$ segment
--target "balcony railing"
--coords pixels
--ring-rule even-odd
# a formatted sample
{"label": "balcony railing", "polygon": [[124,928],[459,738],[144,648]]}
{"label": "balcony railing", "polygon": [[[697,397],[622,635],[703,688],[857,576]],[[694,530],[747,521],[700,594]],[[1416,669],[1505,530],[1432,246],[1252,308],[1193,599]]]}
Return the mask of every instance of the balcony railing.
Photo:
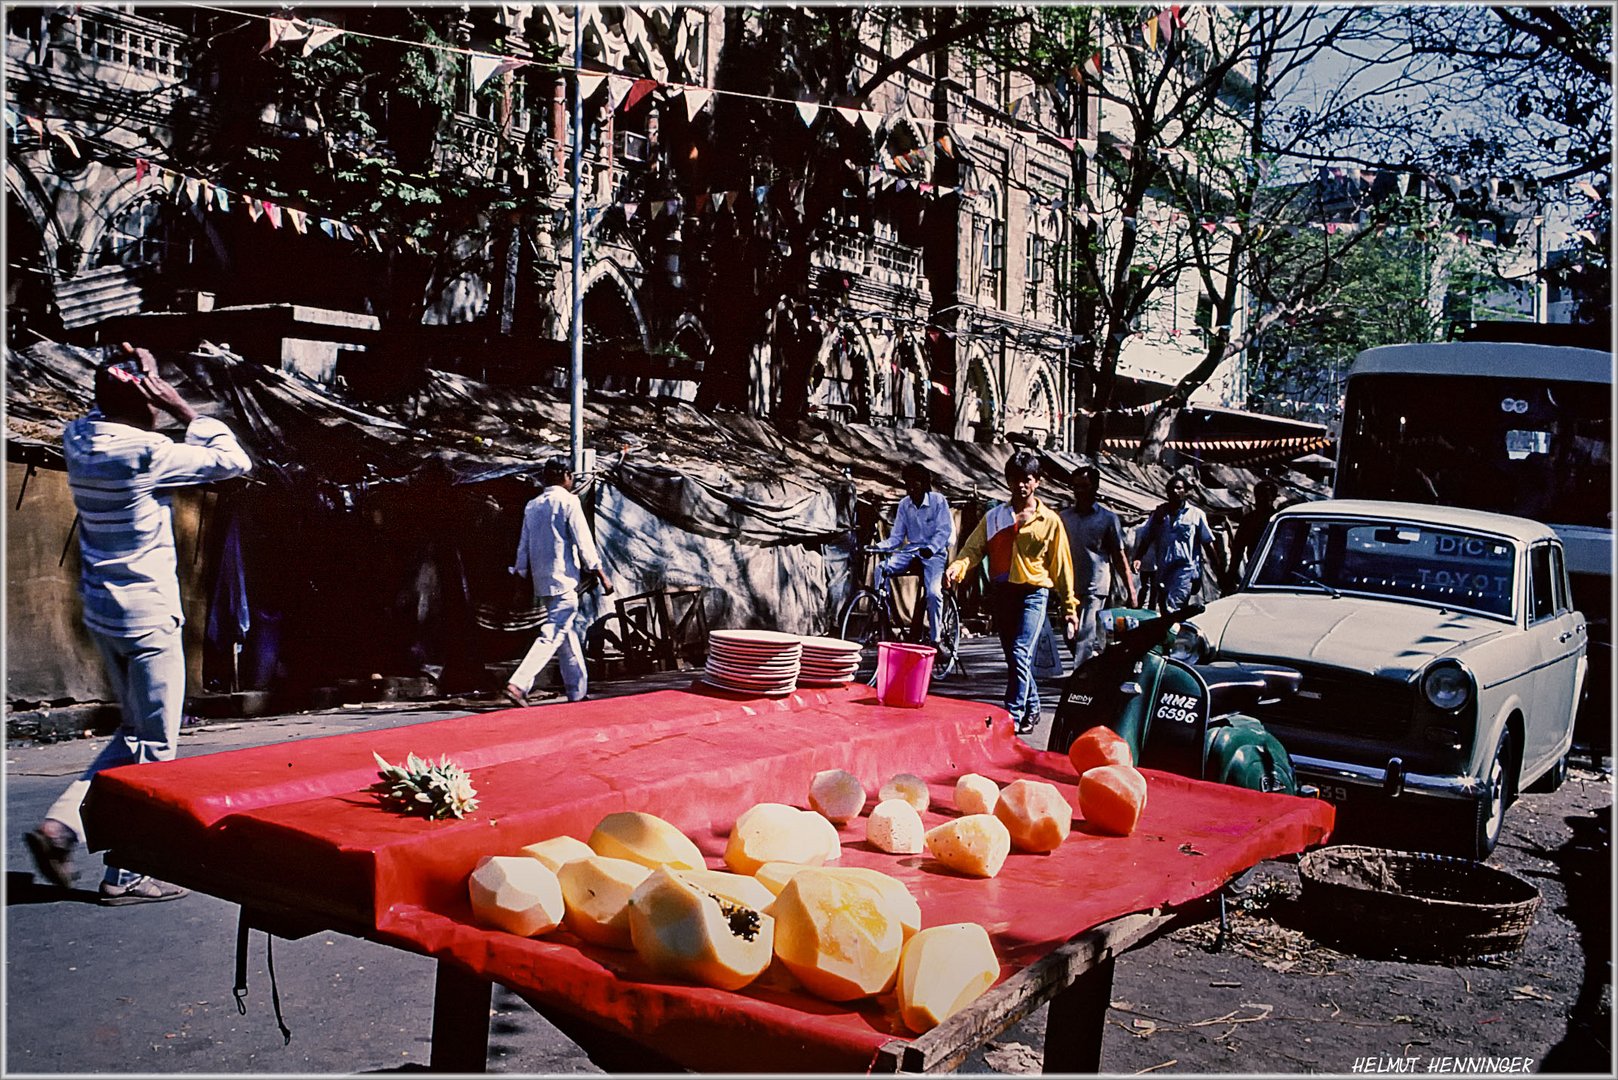
{"label": "balcony railing", "polygon": [[896,242],[856,233],[845,233],[832,238],[817,254],[815,260],[819,265],[830,266],[897,284],[913,284],[921,272],[921,256],[918,250]]}
{"label": "balcony railing", "polygon": [[185,58],[185,34],[176,28],[115,10],[95,9],[86,5],[79,9],[79,50],[85,58],[122,66],[167,81],[183,81],[189,74],[189,66]]}

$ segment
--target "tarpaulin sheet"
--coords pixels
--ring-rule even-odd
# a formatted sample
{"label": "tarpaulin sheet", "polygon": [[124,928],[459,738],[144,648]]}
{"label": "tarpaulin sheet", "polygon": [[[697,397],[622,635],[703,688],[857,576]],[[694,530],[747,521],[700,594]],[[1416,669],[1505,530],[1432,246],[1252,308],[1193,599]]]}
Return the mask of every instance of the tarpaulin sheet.
{"label": "tarpaulin sheet", "polygon": [[[248,906],[299,912],[324,925],[458,963],[544,1007],[582,1017],[697,1069],[867,1070],[878,1047],[904,1034],[891,996],[843,1005],[819,1001],[775,973],[734,994],[652,976],[633,953],[582,944],[564,931],[529,940],[479,927],[471,917],[465,881],[477,859],[563,833],[585,838],[604,814],[626,809],[655,813],[683,829],[717,867],[734,817],[761,800],[805,805],[810,779],[821,769],[845,767],[872,792],[898,771],[926,778],[934,801],[923,822],[931,827],[953,816],[953,784],[962,773],[977,771],[1003,785],[1021,777],[1048,780],[1076,805],[1076,777],[1065,755],[1032,750],[1015,737],[1004,710],[973,702],[933,698],[921,709],[884,708],[867,685],[801,692],[781,699],[751,698],[695,685],[691,690],[499,712],[110,770],[95,778],[85,811],[89,842],[113,850],[118,862]],[[843,828],[843,864],[876,867],[906,882],[920,903],[924,925],[973,920],[987,926],[1007,975],[1083,931],[1123,914],[1187,903],[1262,859],[1306,849],[1326,838],[1333,820],[1329,804],[1220,786],[1148,771],[1149,801],[1137,833],[1127,838],[1103,836],[1077,822],[1069,840],[1051,855],[1012,854],[997,877],[985,880],[956,876],[923,856],[889,856],[864,843],[863,818]],[[384,810],[365,789],[376,779],[372,750],[390,760],[447,755],[471,771],[481,805],[467,819],[432,822]]]}

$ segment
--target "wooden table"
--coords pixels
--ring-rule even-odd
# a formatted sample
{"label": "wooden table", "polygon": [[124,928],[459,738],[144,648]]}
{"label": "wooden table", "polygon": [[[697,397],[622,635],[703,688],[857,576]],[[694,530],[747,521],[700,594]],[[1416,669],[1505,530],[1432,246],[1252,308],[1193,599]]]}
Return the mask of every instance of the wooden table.
{"label": "wooden table", "polygon": [[[660,980],[632,953],[586,945],[563,932],[528,940],[478,926],[471,916],[464,881],[477,858],[564,833],[584,838],[605,813],[634,808],[664,816],[692,837],[716,866],[734,816],[759,801],[805,803],[810,778],[823,768],[847,767],[872,791],[904,770],[926,777],[933,793],[928,825],[953,817],[953,780],[971,770],[1004,784],[1023,776],[1055,782],[1076,804],[1074,772],[1064,756],[1033,750],[1014,736],[1008,715],[989,705],[933,698],[919,711],[882,707],[869,687],[856,685],[762,700],[704,688],[493,713],[111,770],[97,777],[86,805],[88,841],[123,865],[238,903],[247,924],[290,938],[328,928],[437,958],[432,1059],[435,1070],[482,1071],[493,982],[522,996],[609,1071],[938,1071],[955,1067],[973,1050],[1048,999],[1047,1070],[1095,1071],[1115,957],[1163,932],[1254,863],[1323,842],[1333,821],[1330,805],[1148,772],[1149,802],[1140,827],[1130,838],[1105,837],[1077,824],[1067,843],[1050,855],[1013,854],[995,880],[963,879],[925,858],[889,856],[865,844],[859,822],[843,829],[843,864],[873,866],[905,881],[920,903],[925,925],[974,920],[988,928],[1002,962],[1002,980],[974,1006],[918,1039],[899,1026],[892,997],[837,1004],[819,1001],[775,969],[737,993]],[[463,821],[430,822],[385,811],[365,790],[376,777],[372,749],[390,761],[446,754],[471,771],[481,807]]]}

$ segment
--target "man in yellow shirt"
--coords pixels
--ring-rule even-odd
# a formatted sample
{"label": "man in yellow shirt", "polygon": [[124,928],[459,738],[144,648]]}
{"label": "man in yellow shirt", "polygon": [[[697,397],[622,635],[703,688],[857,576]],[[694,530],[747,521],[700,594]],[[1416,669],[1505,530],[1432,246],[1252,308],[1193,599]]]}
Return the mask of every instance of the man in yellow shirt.
{"label": "man in yellow shirt", "polygon": [[1050,593],[1054,589],[1063,607],[1067,638],[1072,639],[1078,628],[1078,602],[1074,591],[1072,562],[1065,529],[1058,514],[1035,496],[1042,474],[1040,457],[1031,451],[1017,451],[1006,461],[1005,474],[1010,494],[1008,502],[993,506],[978,524],[945,574],[951,583],[957,583],[987,553],[991,584],[988,599],[1008,666],[1005,706],[1021,735],[1032,732],[1042,713],[1032,666],[1033,649],[1044,626]]}

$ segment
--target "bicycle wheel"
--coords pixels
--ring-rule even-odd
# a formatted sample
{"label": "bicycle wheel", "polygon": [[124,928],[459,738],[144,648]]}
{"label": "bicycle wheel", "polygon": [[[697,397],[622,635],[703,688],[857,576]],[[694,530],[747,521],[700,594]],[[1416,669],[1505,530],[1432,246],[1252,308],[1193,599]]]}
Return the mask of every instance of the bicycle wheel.
{"label": "bicycle wheel", "polygon": [[862,588],[851,597],[844,610],[840,625],[840,636],[846,640],[857,642],[861,645],[860,668],[860,678],[875,670],[877,654],[877,644],[882,639],[884,620],[879,597],[872,589]]}
{"label": "bicycle wheel", "polygon": [[959,608],[953,593],[945,592],[940,621],[938,651],[934,667],[935,677],[951,673],[959,648],[961,628]]}

